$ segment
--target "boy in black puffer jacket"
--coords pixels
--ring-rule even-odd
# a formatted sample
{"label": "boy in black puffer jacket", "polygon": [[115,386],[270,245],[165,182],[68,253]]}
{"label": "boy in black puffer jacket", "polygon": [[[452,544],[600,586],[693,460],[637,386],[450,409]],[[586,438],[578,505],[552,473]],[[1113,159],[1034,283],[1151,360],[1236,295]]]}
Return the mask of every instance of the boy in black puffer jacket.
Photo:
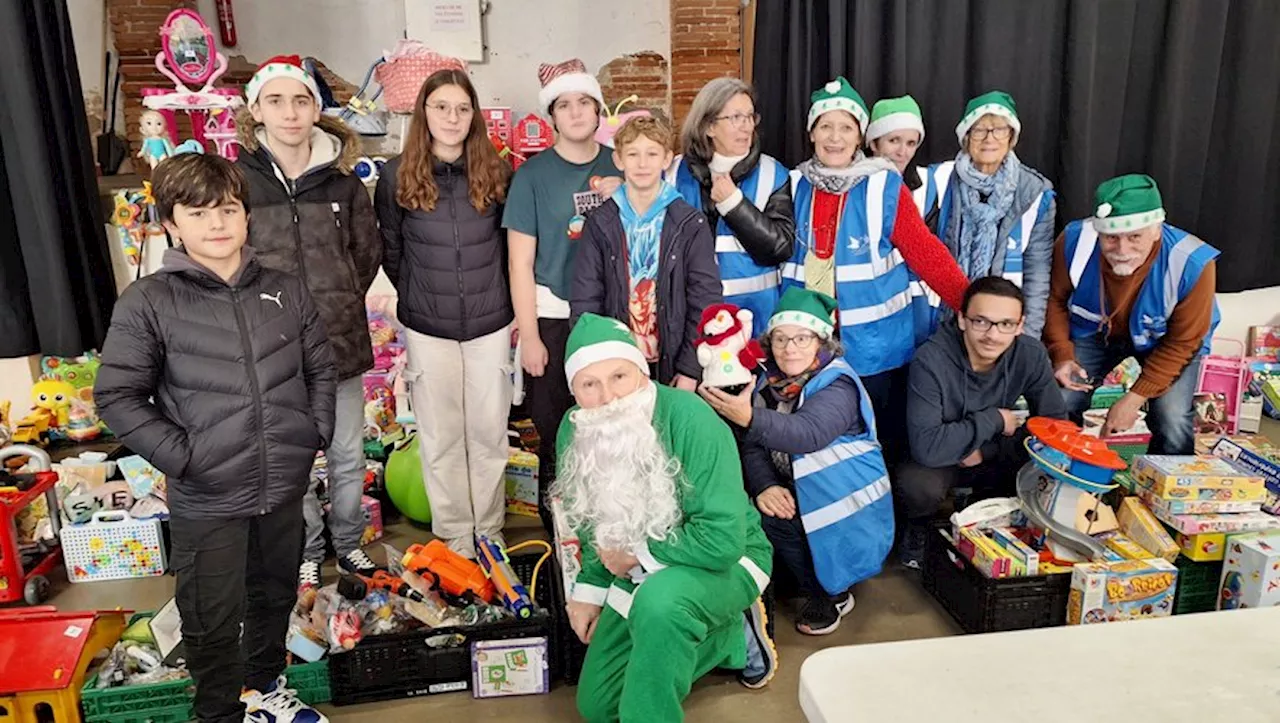
{"label": "boy in black puffer jacket", "polygon": [[[319,723],[326,718],[299,702],[282,683],[289,613],[294,605],[303,538],[302,499],[316,451],[326,446],[333,432],[337,371],[323,325],[307,290],[298,278],[261,266],[246,243],[248,207],[245,178],[232,163],[213,155],[185,154],[164,161],[154,172],[155,201],[162,223],[183,247],[166,251],[162,270],[131,285],[116,304],[94,392],[100,415],[125,444],[167,475],[172,539],[170,552],[188,668],[196,684],[195,713],[202,722],[246,721],[245,711],[269,713],[277,721]],[[248,661],[241,658],[241,622]]]}
{"label": "boy in black puffer jacket", "polygon": [[[329,508],[327,524],[342,572],[371,574],[376,567],[360,547],[365,526],[361,505],[366,469],[363,447],[365,429],[363,374],[374,365],[364,297],[375,278],[381,260],[381,245],[369,192],[352,171],[362,152],[359,137],[338,118],[322,115],[317,79],[304,69],[298,56],[275,56],[262,65],[245,88],[247,104],[236,120],[241,152],[237,163],[245,174],[250,202],[254,209],[249,228],[249,241],[263,266],[299,276],[312,295],[332,346],[339,374],[335,406],[335,431],[326,450]],[[299,575],[300,588],[319,588],[326,519],[314,489],[305,497],[306,539]]]}

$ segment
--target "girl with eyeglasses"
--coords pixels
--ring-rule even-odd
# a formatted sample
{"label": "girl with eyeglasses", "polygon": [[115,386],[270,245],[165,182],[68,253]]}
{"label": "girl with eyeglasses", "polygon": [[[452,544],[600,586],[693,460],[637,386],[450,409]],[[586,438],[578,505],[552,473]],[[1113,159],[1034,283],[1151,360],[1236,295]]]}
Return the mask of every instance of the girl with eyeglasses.
{"label": "girl with eyeglasses", "polygon": [[500,224],[511,171],[489,140],[476,91],[464,70],[440,70],[426,80],[417,98],[403,155],[385,164],[378,183],[375,202],[383,243],[383,267],[398,293],[397,317],[405,327],[408,362],[406,373],[419,430],[423,475],[433,514],[432,530],[457,553],[474,557],[474,534],[484,534],[500,543],[505,516],[504,474],[508,455],[506,429],[513,388],[509,380],[512,310],[505,265],[506,235]]}
{"label": "girl with eyeglasses", "polygon": [[750,310],[754,314],[753,334],[759,334],[774,308],[779,295],[779,266],[792,255],[795,228],[787,169],[775,159],[761,152],[754,92],[743,80],[721,77],[706,84],[694,99],[681,133],[682,156],[678,158],[668,175],[686,202],[704,213],[715,234],[716,251],[725,301]]}
{"label": "girl with eyeglasses", "polygon": [[746,489],[761,513],[761,522],[781,564],[793,579],[803,600],[796,619],[796,630],[807,635],[824,635],[835,631],[854,606],[851,585],[878,574],[894,540],[893,504],[885,461],[876,436],[876,417],[865,389],[844,356],[835,325],[836,299],[812,290],[791,287],[784,292],[761,340],[766,353],[765,372],[755,388],[733,395],[717,388],[701,387],[700,394],[718,412],[738,429]]}
{"label": "girl with eyeglasses", "polygon": [[1025,333],[1038,339],[1043,328],[1049,291],[1056,209],[1053,185],[1039,172],[1021,163],[1014,150],[1022,129],[1013,97],[1002,91],[992,91],[970,100],[956,130],[961,149],[954,160],[930,166],[926,185],[924,214],[928,217],[936,208],[934,232],[943,240],[971,281],[989,275],[1003,276],[1020,287],[1026,298]]}

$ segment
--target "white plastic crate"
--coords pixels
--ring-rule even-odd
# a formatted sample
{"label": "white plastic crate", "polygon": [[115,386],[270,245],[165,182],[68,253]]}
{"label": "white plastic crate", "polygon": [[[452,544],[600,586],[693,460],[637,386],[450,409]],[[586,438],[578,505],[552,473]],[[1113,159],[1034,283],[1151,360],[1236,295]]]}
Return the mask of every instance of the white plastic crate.
{"label": "white plastic crate", "polygon": [[166,569],[166,559],[160,519],[135,519],[124,511],[100,511],[94,514],[91,521],[80,525],[65,525],[61,531],[61,541],[68,578],[72,582],[82,582],[127,579],[163,575]]}

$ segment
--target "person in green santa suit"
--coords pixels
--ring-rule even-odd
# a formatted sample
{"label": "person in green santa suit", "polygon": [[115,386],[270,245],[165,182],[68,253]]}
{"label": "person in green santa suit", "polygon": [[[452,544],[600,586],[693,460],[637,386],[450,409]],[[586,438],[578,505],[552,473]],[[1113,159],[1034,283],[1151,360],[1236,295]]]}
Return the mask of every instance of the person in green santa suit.
{"label": "person in green santa suit", "polygon": [[777,668],[776,648],[766,633],[766,614],[761,597],[771,575],[773,550],[763,532],[759,515],[746,496],[735,439],[726,424],[695,394],[649,381],[648,365],[625,324],[587,312],[578,320],[567,341],[565,371],[577,404],[565,417],[558,432],[559,475],[550,495],[561,502],[565,519],[581,540],[582,565],[567,606],[571,625],[588,650],[579,682],[577,705],[587,721],[683,721],[682,703],[695,680],[715,668],[735,669],[747,688],[764,688]]}

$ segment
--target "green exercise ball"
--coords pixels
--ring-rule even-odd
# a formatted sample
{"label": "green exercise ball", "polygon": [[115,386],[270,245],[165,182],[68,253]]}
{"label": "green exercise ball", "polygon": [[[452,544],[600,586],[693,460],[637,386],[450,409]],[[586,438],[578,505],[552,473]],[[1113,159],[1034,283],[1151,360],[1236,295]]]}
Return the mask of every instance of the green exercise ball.
{"label": "green exercise ball", "polygon": [[385,467],[385,484],[388,494],[398,510],[408,518],[416,522],[426,524],[431,522],[432,516],[430,504],[425,489],[419,446],[419,437],[415,434],[407,442],[398,446],[390,455]]}

